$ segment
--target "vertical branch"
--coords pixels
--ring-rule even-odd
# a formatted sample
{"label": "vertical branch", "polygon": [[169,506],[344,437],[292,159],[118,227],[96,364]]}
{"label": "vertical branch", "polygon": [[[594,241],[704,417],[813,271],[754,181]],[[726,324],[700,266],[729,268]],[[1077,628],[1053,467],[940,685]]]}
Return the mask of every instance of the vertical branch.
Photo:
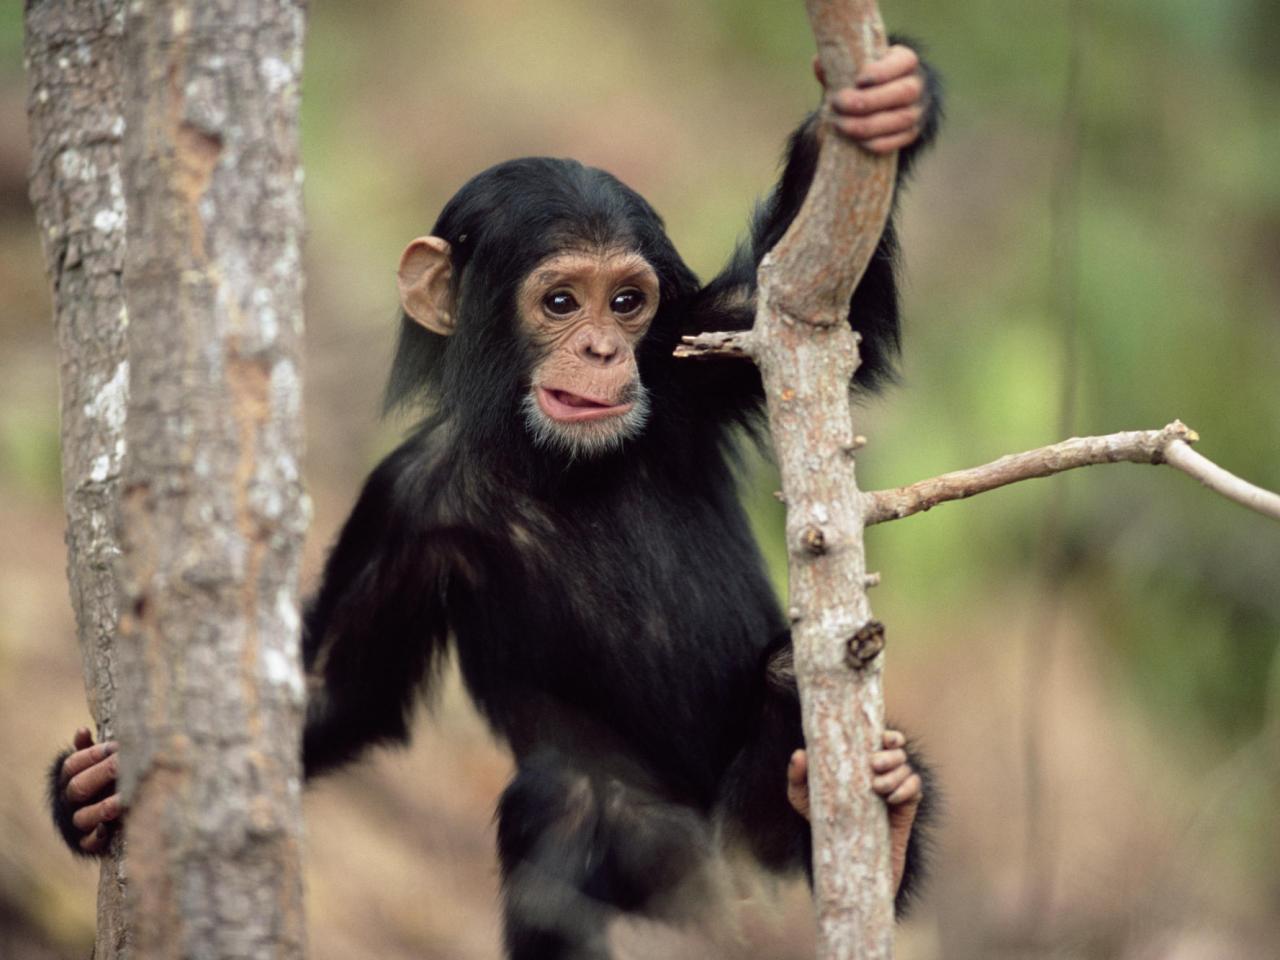
{"label": "vertical branch", "polygon": [[[845,321],[850,297],[875,248],[890,210],[896,158],[876,157],[838,136],[823,122],[817,173],[797,219],[760,266],[758,307],[750,345],[764,381],[769,421],[786,499],[792,632],[808,753],[819,957],[883,960],[892,956],[893,897],[886,812],[871,788],[869,758],[883,733],[882,657],[883,629],[873,621],[866,593],[862,496],[856,487],[853,452],[857,447],[848,387],[859,362],[857,339]],[[826,77],[833,88],[852,84],[859,65],[884,51],[887,39],[873,0],[809,0],[807,5]]]}
{"label": "vertical branch", "polygon": [[[62,479],[67,523],[68,577],[83,665],[86,692],[99,740],[114,737],[118,718],[115,670],[119,489],[124,449],[128,383],[125,306],[121,278],[125,253],[125,209],[120,170],[120,147],[124,124],[119,95],[119,59],[123,25],[123,0],[85,3],[74,0],[28,0],[25,13],[25,60],[28,76],[28,111],[33,150],[30,185],[52,291],[60,370]],[[128,953],[122,842],[118,839],[102,864],[99,887],[96,959],[117,960]]]}
{"label": "vertical branch", "polygon": [[302,0],[244,0],[233,5],[158,0],[129,6],[122,75],[127,129],[123,166],[130,228],[125,283],[129,307],[130,396],[123,501],[124,589],[120,621],[121,686],[131,711],[121,718],[121,785],[132,823],[146,825],[131,837],[132,923],[138,957],[221,956],[302,957],[303,937],[300,862],[300,727],[303,693],[298,655],[297,560],[308,509],[300,481],[301,197],[297,115],[304,17]]}
{"label": "vertical branch", "polygon": [[[772,438],[786,502],[792,635],[807,751],[819,957],[883,960],[892,956],[893,899],[887,814],[871,786],[869,756],[879,746],[883,730],[882,649],[885,630],[870,616],[863,537],[866,497],[857,490],[853,456],[858,444],[850,398],[850,382],[859,365],[858,338],[846,321],[850,298],[878,243],[891,207],[897,156],[878,157],[831,133],[830,108],[825,106],[819,120],[820,151],[814,178],[792,226],[760,263],[756,319],[750,333],[687,338],[679,357],[713,353],[751,356],[761,371]],[[874,0],[808,0],[807,6],[825,76],[834,89],[852,85],[860,66],[885,51],[887,38]]]}

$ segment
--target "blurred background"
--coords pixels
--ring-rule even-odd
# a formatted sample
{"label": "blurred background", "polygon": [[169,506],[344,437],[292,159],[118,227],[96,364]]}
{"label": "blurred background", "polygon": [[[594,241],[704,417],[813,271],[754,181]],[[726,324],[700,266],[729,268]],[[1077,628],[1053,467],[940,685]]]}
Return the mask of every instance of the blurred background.
{"label": "blurred background", "polygon": [[[1280,921],[1280,527],[1206,492],[1178,472],[1120,464],[1023,485],[869,531],[869,564],[884,575],[871,600],[889,628],[887,687],[892,718],[918,735],[938,767],[946,800],[931,892],[899,934],[901,959],[1023,957],[1207,960],[1276,957]],[[948,84],[946,131],[903,202],[907,322],[902,384],[864,405],[861,485],[894,486],[1077,434],[1158,427],[1178,416],[1202,433],[1201,451],[1252,481],[1280,489],[1280,6],[1272,0],[1117,0],[1104,4],[1056,0],[883,0],[890,27],[920,38]],[[378,395],[393,343],[396,258],[470,173],[516,154],[571,155],[613,171],[653,201],[694,269],[712,274],[773,177],[784,136],[817,98],[804,5],[766,0],[475,0],[469,3],[313,0],[302,106],[307,210],[308,483],[316,505],[304,573],[309,584],[364,475],[407,425],[377,422]],[[86,958],[91,950],[96,868],[70,859],[48,826],[41,796],[45,763],[87,717],[64,573],[58,456],[57,377],[47,284],[28,198],[20,4],[0,6],[0,763],[0,958]],[[308,791],[308,916],[313,958],[497,958],[499,949],[491,810],[510,768],[453,684],[407,753],[379,756]],[[616,938],[621,957],[811,957],[806,891],[743,883],[744,896],[686,931],[622,924]],[[764,464],[747,495],[781,582],[780,514]]]}

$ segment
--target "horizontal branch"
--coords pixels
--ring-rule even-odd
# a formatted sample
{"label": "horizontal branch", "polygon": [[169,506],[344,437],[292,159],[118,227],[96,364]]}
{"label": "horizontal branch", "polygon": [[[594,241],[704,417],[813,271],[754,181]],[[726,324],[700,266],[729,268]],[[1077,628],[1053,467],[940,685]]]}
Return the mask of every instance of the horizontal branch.
{"label": "horizontal branch", "polygon": [[1048,476],[1084,466],[1116,462],[1168,464],[1186,472],[1211,489],[1265,515],[1280,519],[1280,495],[1261,489],[1229,473],[1189,448],[1199,437],[1193,430],[1176,420],[1160,430],[1124,432],[1102,436],[1070,439],[1054,445],[1004,457],[980,467],[958,471],[895,489],[865,493],[865,525],[871,525],[923,512],[942,502],[962,499],[1019,481]]}
{"label": "horizontal branch", "polygon": [[682,337],[682,345],[675,347],[674,355],[678,358],[726,357],[743,359],[753,357],[754,337],[752,331],[721,331]]}

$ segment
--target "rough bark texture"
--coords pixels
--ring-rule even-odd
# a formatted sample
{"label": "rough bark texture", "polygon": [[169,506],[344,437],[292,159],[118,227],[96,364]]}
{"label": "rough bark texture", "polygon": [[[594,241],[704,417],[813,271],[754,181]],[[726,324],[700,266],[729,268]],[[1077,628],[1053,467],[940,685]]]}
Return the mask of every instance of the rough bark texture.
{"label": "rough bark texture", "polygon": [[297,560],[308,509],[300,481],[301,179],[297,145],[297,113],[304,18],[301,0],[221,0],[196,4],[156,0],[129,6],[123,65],[126,131],[123,169],[130,232],[124,284],[129,305],[130,403],[123,498],[124,593],[121,606],[119,683],[130,709],[121,718],[121,785],[129,813],[132,927],[136,957],[290,958],[303,956],[299,739],[303,691],[298,655]]}
{"label": "rough bark texture", "polygon": [[[875,157],[821,125],[821,151],[816,175],[797,220],[760,265],[757,315],[752,330],[745,334],[715,334],[692,338],[679,355],[749,355],[759,366],[765,386],[770,427],[786,502],[792,632],[808,754],[819,958],[879,960],[893,956],[893,897],[887,817],[884,804],[871,790],[869,756],[879,745],[883,728],[882,656],[884,628],[873,620],[866,592],[868,581],[863,544],[863,498],[855,483],[854,454],[862,440],[855,432],[848,384],[859,363],[857,338],[845,322],[850,296],[879,240],[891,203],[896,157]],[[828,84],[832,89],[852,85],[859,65],[883,52],[888,42],[873,0],[808,0],[807,6]]]}
{"label": "rough bark texture", "polygon": [[[115,736],[118,698],[113,667],[118,605],[117,526],[128,382],[125,334],[127,323],[121,279],[125,247],[125,209],[120,170],[120,147],[123,130],[118,80],[124,1],[28,0],[25,18],[29,116],[33,153],[30,186],[52,288],[61,385],[61,459],[67,524],[68,576],[84,668],[86,693],[99,739]],[[101,867],[95,960],[118,960],[128,955],[122,842],[118,840]]]}

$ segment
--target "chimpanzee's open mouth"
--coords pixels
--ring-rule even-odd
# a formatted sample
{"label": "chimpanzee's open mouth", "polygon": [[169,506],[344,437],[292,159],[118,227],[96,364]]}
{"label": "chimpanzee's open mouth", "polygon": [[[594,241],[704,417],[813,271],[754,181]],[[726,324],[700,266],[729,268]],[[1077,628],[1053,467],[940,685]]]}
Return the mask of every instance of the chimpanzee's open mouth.
{"label": "chimpanzee's open mouth", "polygon": [[618,416],[628,413],[634,407],[632,402],[614,404],[554,388],[538,387],[536,392],[538,403],[545,414],[555,420],[562,422],[578,422]]}

